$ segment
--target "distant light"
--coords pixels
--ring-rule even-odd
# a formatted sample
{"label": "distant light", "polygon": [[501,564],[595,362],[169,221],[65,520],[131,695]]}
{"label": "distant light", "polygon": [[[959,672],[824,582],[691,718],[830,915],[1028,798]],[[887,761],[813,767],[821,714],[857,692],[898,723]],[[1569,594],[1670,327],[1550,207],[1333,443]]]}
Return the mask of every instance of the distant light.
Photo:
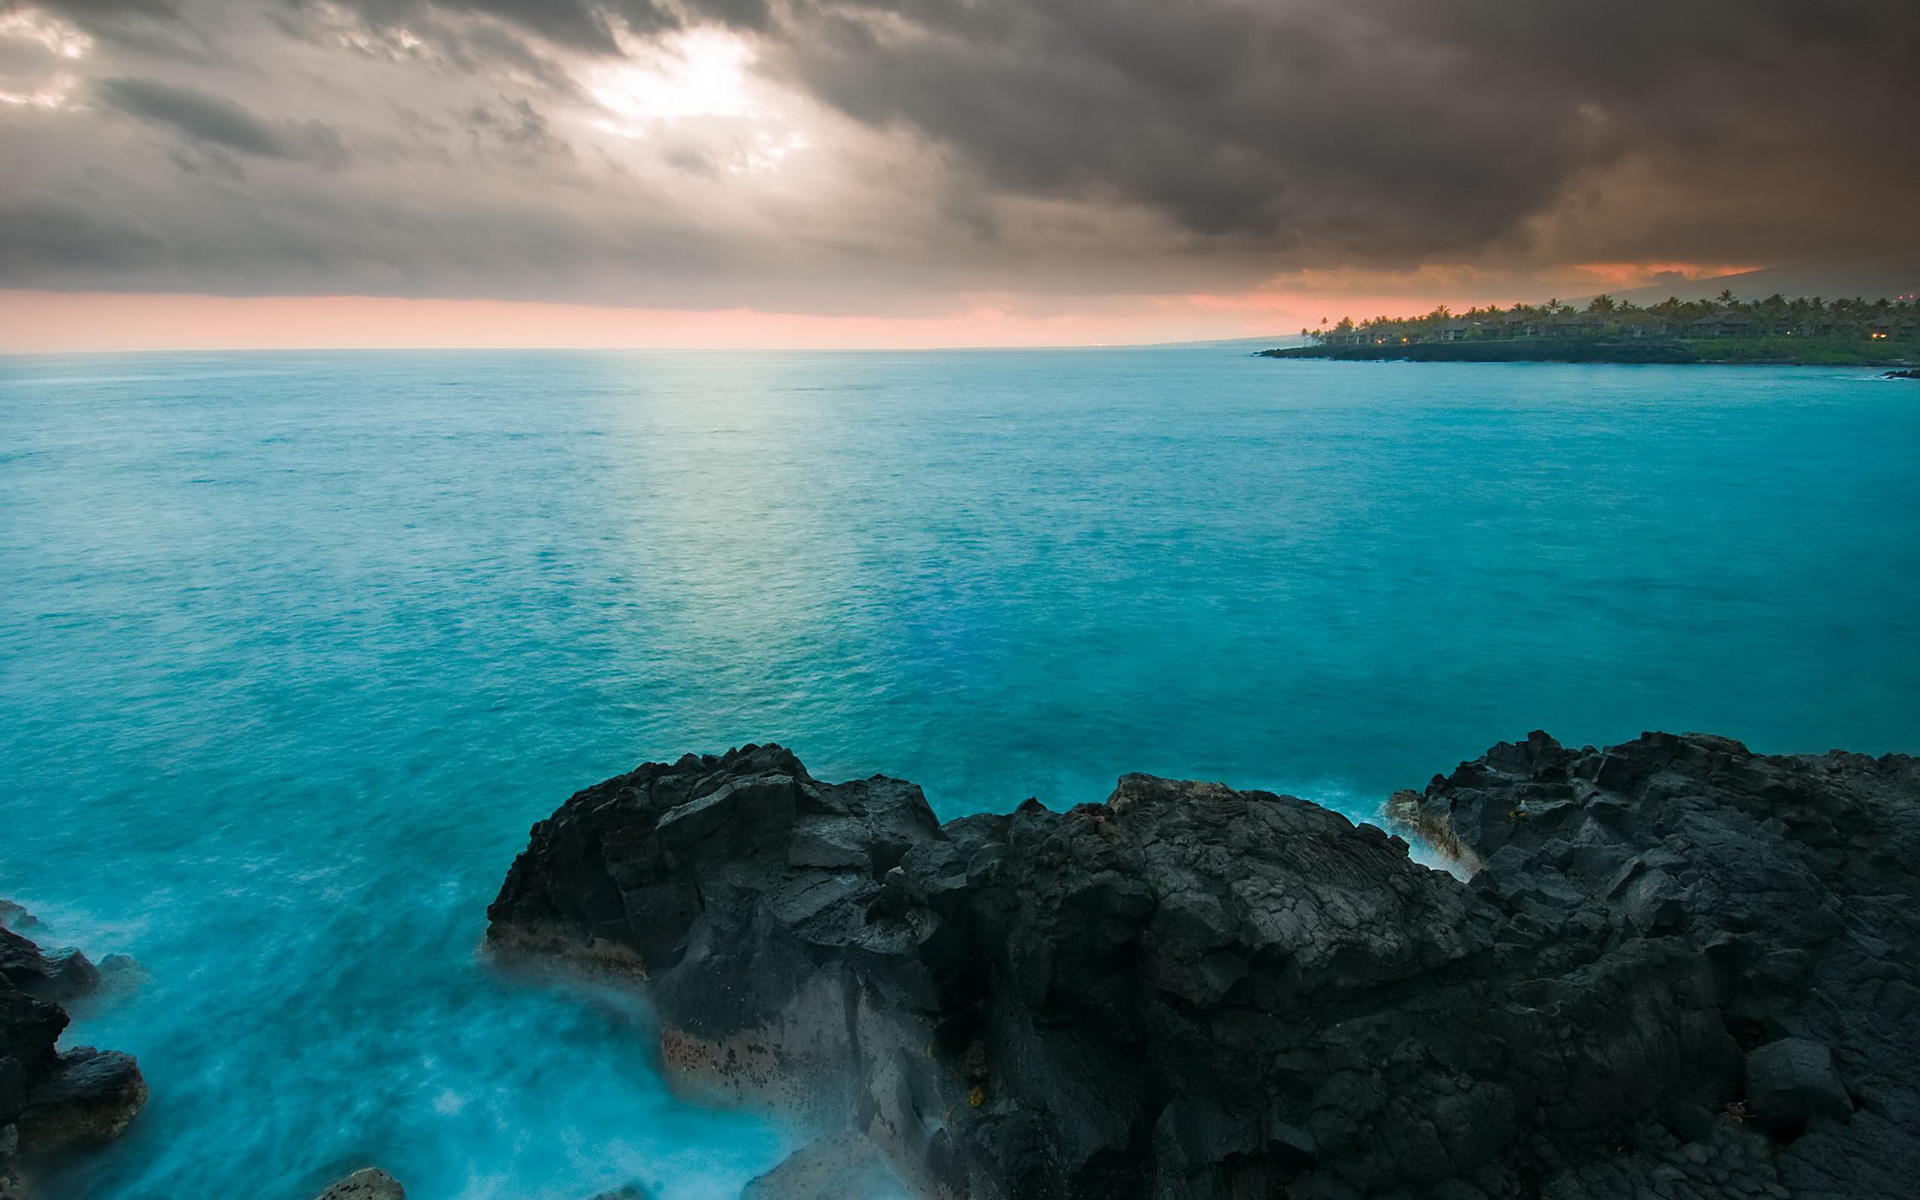
{"label": "distant light", "polygon": [[93,39],[81,30],[31,8],[17,8],[0,13],[0,37],[33,42],[61,58],[72,60],[84,57],[92,47]]}
{"label": "distant light", "polygon": [[[93,39],[78,29],[32,8],[0,8],[0,63],[12,57],[11,43],[35,44],[61,61],[70,62],[86,57],[93,45]],[[32,80],[0,70],[0,105],[53,109],[63,108],[79,82],[74,74],[61,70],[46,77]]]}
{"label": "distant light", "polygon": [[740,117],[755,112],[747,70],[754,57],[747,43],[737,35],[714,29],[694,29],[669,40],[652,62],[628,62],[601,72],[588,89],[596,100],[611,112],[630,121],[668,121],[700,116]]}
{"label": "distant light", "polygon": [[20,92],[0,90],[0,104],[49,109],[62,108],[77,84],[77,78],[71,74],[63,73],[52,77],[43,88],[29,92]]}

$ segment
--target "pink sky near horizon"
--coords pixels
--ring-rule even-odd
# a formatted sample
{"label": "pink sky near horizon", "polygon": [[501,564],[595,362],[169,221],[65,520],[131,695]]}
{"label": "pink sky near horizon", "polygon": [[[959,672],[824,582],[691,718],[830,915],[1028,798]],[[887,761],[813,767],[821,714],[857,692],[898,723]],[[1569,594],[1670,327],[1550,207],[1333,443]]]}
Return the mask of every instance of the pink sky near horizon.
{"label": "pink sky near horizon", "polygon": [[1237,295],[1148,296],[1091,300],[1083,311],[1025,315],[1016,302],[984,300],[951,315],[930,317],[832,316],[736,309],[713,311],[645,309],[518,301],[417,299],[360,296],[264,297],[0,290],[0,353],[40,353],[174,350],[552,348],[605,349],[885,349],[1129,344],[1289,335],[1331,314],[1406,315],[1429,310],[1436,300],[1424,297],[1256,292]]}

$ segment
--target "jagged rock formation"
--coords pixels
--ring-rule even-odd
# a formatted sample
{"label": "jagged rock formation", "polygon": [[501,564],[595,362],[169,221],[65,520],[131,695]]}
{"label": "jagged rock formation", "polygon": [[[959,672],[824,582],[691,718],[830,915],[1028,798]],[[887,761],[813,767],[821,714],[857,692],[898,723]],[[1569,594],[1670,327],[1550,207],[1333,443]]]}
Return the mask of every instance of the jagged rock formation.
{"label": "jagged rock formation", "polygon": [[1538,733],[1391,801],[1393,815],[1477,869],[1470,884],[1410,861],[1404,841],[1299,799],[1128,775],[1105,804],[937,821],[914,785],[884,778],[825,785],[779,746],[649,765],[576,795],[534,831],[491,910],[490,944],[503,951],[588,962],[642,979],[660,1014],[665,1063],[682,1078],[868,1135],[912,1193],[929,1198],[1473,1197],[1831,1197],[1906,1194],[1920,1173],[1920,1027],[1913,1018],[1920,947],[1920,763],[1903,757],[1760,757],[1723,738],[1655,735],[1607,751],[1569,750]]}
{"label": "jagged rock formation", "polygon": [[99,969],[77,949],[64,949],[48,954],[30,940],[0,924],[0,979],[4,984],[44,1003],[59,1005],[91,992],[100,982]]}
{"label": "jagged rock formation", "polygon": [[[1533,950],[1532,957],[1573,954],[1587,975],[1562,972],[1562,986],[1581,983],[1633,955],[1701,967],[1712,986],[1710,1016],[1744,1053],[1738,1067],[1710,1080],[1736,1112],[1777,1139],[1765,1161],[1741,1179],[1760,1178],[1794,1196],[1892,1196],[1920,1194],[1920,797],[1920,759],[1846,754],[1765,757],[1722,737],[1652,734],[1608,750],[1570,749],[1537,732],[1522,745],[1501,745],[1416,794],[1396,794],[1389,809],[1422,830],[1443,831],[1485,862],[1472,887]],[[1656,1081],[1662,1100],[1672,1109],[1673,1081]],[[1618,1195],[1588,1183],[1585,1194]]]}
{"label": "jagged rock formation", "polygon": [[[117,1138],[147,1099],[147,1087],[132,1056],[82,1047],[59,1053],[55,1046],[69,1019],[60,1005],[91,991],[99,984],[100,972],[76,950],[45,954],[31,941],[0,924],[0,1200],[19,1200],[28,1194],[16,1162]],[[7,904],[3,915],[12,923],[28,924],[18,906]]]}

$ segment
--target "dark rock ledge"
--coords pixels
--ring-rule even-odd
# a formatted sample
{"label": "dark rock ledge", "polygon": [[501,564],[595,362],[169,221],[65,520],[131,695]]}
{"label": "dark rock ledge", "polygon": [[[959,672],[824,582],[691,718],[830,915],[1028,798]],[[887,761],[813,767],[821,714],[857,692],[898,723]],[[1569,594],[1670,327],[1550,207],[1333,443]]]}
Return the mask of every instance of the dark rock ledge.
{"label": "dark rock ledge", "polygon": [[[148,1090],[134,1059],[122,1053],[79,1047],[61,1053],[55,1046],[69,1019],[62,1005],[93,992],[101,985],[101,971],[74,949],[47,954],[27,938],[0,923],[0,1200],[21,1200],[29,1194],[18,1165],[119,1137],[145,1102]],[[31,919],[16,905],[0,901],[0,919],[31,928]],[[117,959],[104,965],[133,971],[130,960]]]}
{"label": "dark rock ledge", "polygon": [[1654,734],[1604,751],[1566,748],[1538,732],[1389,802],[1392,818],[1477,869],[1469,883],[1412,862],[1401,839],[1296,798],[1132,775],[1102,804],[937,821],[915,785],[885,778],[825,785],[775,745],[651,765],[577,794],[535,830],[489,913],[496,950],[598,965],[641,981],[659,1011],[665,1063],[680,1080],[867,1135],[911,1193],[928,1198],[1434,1197],[1887,1197],[1920,1195],[1920,760],[1848,754],[1765,758],[1721,737]]}

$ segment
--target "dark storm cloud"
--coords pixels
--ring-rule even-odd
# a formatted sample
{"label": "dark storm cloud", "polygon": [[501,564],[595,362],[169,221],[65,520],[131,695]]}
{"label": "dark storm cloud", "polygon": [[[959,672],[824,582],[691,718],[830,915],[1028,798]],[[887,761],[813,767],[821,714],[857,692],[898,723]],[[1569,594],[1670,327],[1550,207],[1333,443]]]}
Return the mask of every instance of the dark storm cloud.
{"label": "dark storm cloud", "polygon": [[278,158],[292,157],[291,148],[280,132],[258,120],[234,102],[215,95],[141,79],[121,78],[102,80],[96,88],[101,99],[124,112],[170,127],[190,138],[219,145],[248,154]]}
{"label": "dark storm cloud", "polygon": [[[433,9],[491,14],[524,33],[603,54],[615,50],[614,28],[653,33],[693,20],[758,31],[770,66],[819,99],[874,127],[911,129],[944,148],[992,189],[1146,206],[1198,237],[1263,251],[1400,264],[1493,251],[1518,253],[1540,219],[1567,214],[1555,235],[1576,253],[1765,257],[1862,245],[1872,224],[1900,226],[1901,193],[1920,184],[1920,91],[1906,81],[1920,48],[1920,10],[1870,0],[1534,0],[1351,0],[1338,4],[1280,0],[800,0],[688,0],[678,7],[644,0],[445,0]],[[397,20],[426,0],[356,0],[376,20]]]}
{"label": "dark storm cloud", "polygon": [[[1920,256],[1911,198],[1920,192],[1920,9],[1862,0],[916,0],[24,0],[0,0],[0,12],[49,12],[99,43],[6,91],[36,96],[76,73],[76,100],[1,109],[0,284],[319,290],[835,307],[867,285],[877,298],[975,291],[1228,290],[1293,267],[1451,264],[1518,273],[1572,261],[1764,262],[1866,254]],[[679,32],[717,24],[748,40],[760,75],[813,101],[766,123],[701,114],[658,124],[607,106],[608,73],[671,60]],[[757,174],[796,129],[793,176]]]}
{"label": "dark storm cloud", "polygon": [[[1858,240],[1855,221],[1893,217],[1920,181],[1920,95],[1909,75],[1920,48],[1920,11],[1910,4],[1840,0],[1626,0],[1603,4],[1585,0],[1349,0],[1345,3],[1250,3],[1240,0],[908,0],[904,3],[794,0],[774,29],[778,63],[813,93],[865,122],[913,127],[954,151],[996,185],[1023,191],[1107,196],[1164,211],[1197,235],[1236,235],[1260,245],[1404,260],[1470,252],[1519,235],[1528,219],[1553,211],[1596,171],[1635,161],[1674,192],[1680,213],[1642,212],[1706,234],[1687,206],[1731,203],[1702,252],[1782,252],[1800,228],[1816,239]],[[1824,185],[1808,196],[1807,171],[1824,172]]]}
{"label": "dark storm cloud", "polygon": [[128,114],[168,128],[191,140],[263,158],[303,160],[334,166],[342,164],[346,155],[337,132],[317,121],[273,125],[259,119],[231,100],[197,90],[138,78],[113,78],[99,81],[95,91],[105,103]]}

